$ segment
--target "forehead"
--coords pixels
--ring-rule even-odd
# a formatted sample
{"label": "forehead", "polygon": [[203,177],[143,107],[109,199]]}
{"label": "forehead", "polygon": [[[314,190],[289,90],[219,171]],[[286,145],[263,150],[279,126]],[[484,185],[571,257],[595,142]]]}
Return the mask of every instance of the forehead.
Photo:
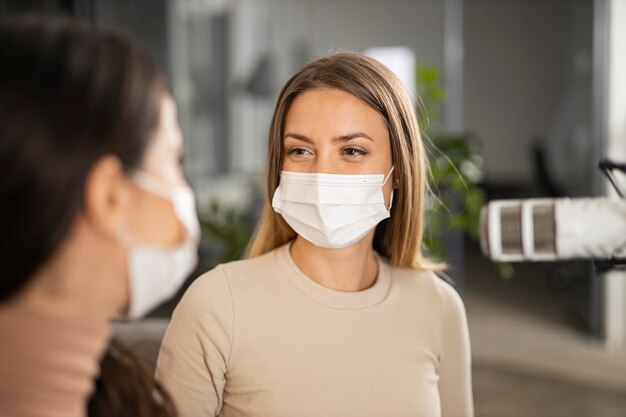
{"label": "forehead", "polygon": [[172,97],[168,95],[164,95],[161,101],[158,125],[152,136],[144,157],[144,170],[153,174],[159,174],[158,176],[167,179],[177,177],[177,173],[179,158],[183,144],[183,137],[178,123],[177,116],[176,105]]}
{"label": "forehead", "polygon": [[151,142],[147,151],[147,156],[153,155],[156,156],[176,150],[182,146],[183,142],[183,138],[178,124],[177,117],[176,105],[173,99],[168,95],[164,95],[160,104],[159,119],[157,127],[153,134]]}
{"label": "forehead", "polygon": [[[297,129],[342,134],[349,130],[367,131],[373,134],[381,135],[387,132],[387,126],[381,115],[367,103],[349,92],[337,89],[316,89],[301,94],[295,98],[288,111],[285,120],[285,134],[291,129]],[[295,132],[305,134],[307,132]]]}
{"label": "forehead", "polygon": [[159,126],[157,132],[158,139],[162,142],[163,146],[172,146],[177,147],[181,145],[183,140],[177,118],[177,108],[174,99],[169,95],[165,94],[161,101]]}

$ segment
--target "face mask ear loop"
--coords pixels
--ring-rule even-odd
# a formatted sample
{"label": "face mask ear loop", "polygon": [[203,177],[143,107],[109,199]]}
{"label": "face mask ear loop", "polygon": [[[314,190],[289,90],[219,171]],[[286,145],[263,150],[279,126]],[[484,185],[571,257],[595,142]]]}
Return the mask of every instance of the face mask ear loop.
{"label": "face mask ear loop", "polygon": [[[182,221],[177,209],[174,199],[176,195],[176,189],[182,186],[167,185],[159,179],[154,177],[153,176],[142,171],[135,171],[130,177],[134,184],[143,190],[158,196],[167,200],[171,203],[179,221],[186,230],[187,238],[192,238],[194,231],[192,230]],[[127,232],[126,235],[130,238],[131,242],[140,242],[131,237]],[[183,187],[188,188],[188,185]]]}
{"label": "face mask ear loop", "polygon": [[384,186],[391,175],[395,168],[395,164],[394,166],[393,164],[391,169],[385,178],[381,186],[381,187]]}
{"label": "face mask ear loop", "polygon": [[166,199],[171,200],[173,186],[169,187],[162,182],[161,180],[157,179],[152,176],[141,171],[135,171],[130,177],[133,182],[138,186],[144,190],[150,192],[159,196]]}
{"label": "face mask ear loop", "polygon": [[[384,186],[391,175],[395,168],[395,164],[394,166],[393,164],[391,169],[385,178],[381,186],[381,187]],[[391,210],[393,202],[394,192],[393,187],[390,194],[390,198],[389,207],[386,209],[389,211]]]}

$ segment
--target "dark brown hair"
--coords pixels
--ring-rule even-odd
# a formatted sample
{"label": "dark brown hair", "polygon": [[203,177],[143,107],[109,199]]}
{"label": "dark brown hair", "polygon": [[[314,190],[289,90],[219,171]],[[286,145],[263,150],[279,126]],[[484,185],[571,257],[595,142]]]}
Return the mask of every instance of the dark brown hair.
{"label": "dark brown hair", "polygon": [[88,417],[172,417],[176,415],[172,400],[168,394],[149,372],[143,363],[128,349],[117,340],[113,339],[107,352],[101,362],[101,373],[96,382],[95,391],[88,403]]}
{"label": "dark brown hair", "polygon": [[[104,156],[116,155],[127,172],[140,168],[149,142],[158,125],[162,97],[169,92],[165,79],[150,57],[130,41],[113,33],[97,31],[86,24],[59,18],[13,17],[0,20],[0,267],[0,302],[7,300],[26,286],[33,274],[53,256],[82,207],[85,182],[93,166]],[[175,415],[172,401],[133,353],[114,340],[102,360],[101,373],[89,405],[89,416],[171,417]]]}
{"label": "dark brown hair", "polygon": [[388,127],[394,171],[393,177],[398,181],[390,217],[377,225],[373,245],[377,252],[387,257],[394,266],[428,270],[441,269],[442,265],[436,264],[423,256],[421,249],[424,219],[425,194],[428,187],[427,178],[427,160],[419,129],[415,110],[409,96],[398,78],[386,67],[376,60],[355,52],[340,52],[316,60],[306,65],[288,80],[278,97],[269,132],[267,179],[267,195],[262,215],[253,238],[249,246],[247,257],[259,256],[276,248],[295,238],[296,234],[280,215],[274,212],[269,202],[278,186],[283,157],[283,127],[285,118],[295,98],[309,91],[320,89],[337,89],[347,92],[364,101],[380,114]]}
{"label": "dark brown hair", "polygon": [[16,294],[55,252],[62,242],[82,205],[84,185],[90,171],[98,160],[107,155],[117,155],[127,172],[139,168],[148,144],[158,124],[160,105],[164,93],[169,91],[164,78],[150,57],[130,41],[114,33],[97,31],[87,24],[60,18],[14,17],[0,19],[0,267],[2,271],[0,282],[0,303]]}

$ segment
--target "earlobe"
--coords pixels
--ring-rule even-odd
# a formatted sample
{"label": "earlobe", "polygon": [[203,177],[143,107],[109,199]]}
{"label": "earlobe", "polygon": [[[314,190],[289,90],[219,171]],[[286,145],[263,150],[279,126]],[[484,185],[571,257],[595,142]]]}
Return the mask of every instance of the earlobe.
{"label": "earlobe", "polygon": [[119,224],[128,205],[129,191],[124,180],[124,172],[121,162],[118,157],[110,155],[102,158],[93,166],[88,175],[84,188],[83,216],[96,232],[107,238],[116,238]]}

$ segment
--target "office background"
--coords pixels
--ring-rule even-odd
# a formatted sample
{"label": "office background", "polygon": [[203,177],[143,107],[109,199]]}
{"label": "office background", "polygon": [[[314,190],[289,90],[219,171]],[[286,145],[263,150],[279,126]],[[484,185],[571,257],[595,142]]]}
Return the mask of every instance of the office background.
{"label": "office background", "polygon": [[[596,164],[605,155],[626,162],[626,108],[623,90],[626,68],[619,55],[626,56],[626,34],[620,27],[626,20],[626,4],[618,0],[61,0],[0,1],[0,13],[31,12],[65,14],[91,20],[96,26],[124,32],[146,47],[169,76],[179,108],[179,118],[187,141],[184,165],[187,176],[198,195],[199,209],[205,223],[201,269],[240,256],[263,201],[267,131],[278,91],[291,74],[310,60],[338,50],[370,51],[374,48],[403,47],[413,62],[418,94],[427,91],[429,79],[436,78],[445,94],[433,102],[428,137],[458,137],[467,142],[476,173],[466,172],[486,199],[602,195],[609,193]],[[626,277],[619,274],[599,276],[590,262],[519,264],[504,270],[483,258],[470,232],[444,229],[442,240],[451,274],[466,302],[473,347],[476,408],[477,416],[557,416],[626,416]],[[145,322],[148,334],[158,334],[172,307],[170,303]],[[452,199],[452,213],[465,211],[463,196]]]}

